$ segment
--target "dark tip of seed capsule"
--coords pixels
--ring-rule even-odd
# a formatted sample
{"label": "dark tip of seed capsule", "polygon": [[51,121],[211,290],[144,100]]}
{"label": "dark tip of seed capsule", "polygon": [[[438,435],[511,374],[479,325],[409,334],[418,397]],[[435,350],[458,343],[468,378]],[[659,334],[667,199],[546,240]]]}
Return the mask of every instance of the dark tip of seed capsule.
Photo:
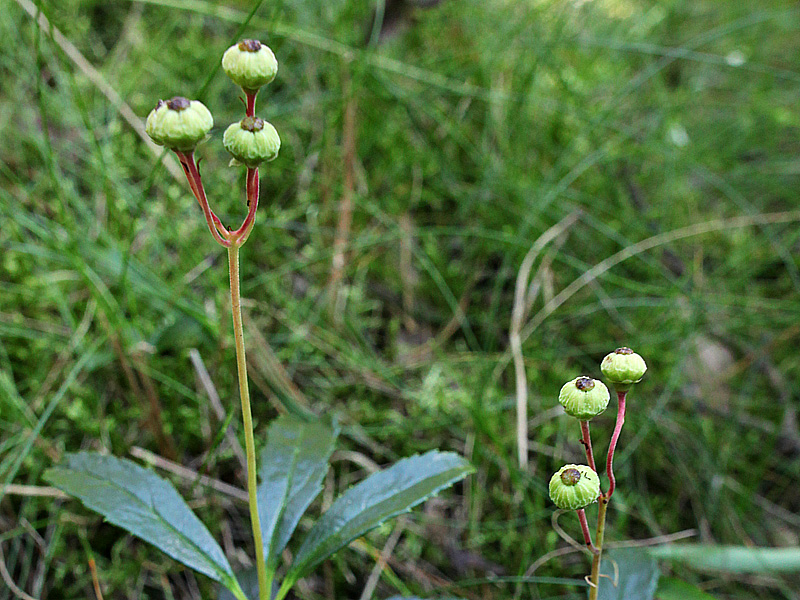
{"label": "dark tip of seed capsule", "polygon": [[169,109],[177,111],[181,111],[190,107],[190,101],[183,97],[177,96],[166,102]]}
{"label": "dark tip of seed capsule", "polygon": [[258,117],[252,116],[248,116],[241,120],[240,127],[245,130],[250,132],[254,132],[262,130],[264,126],[264,121]]}
{"label": "dark tip of seed capsule", "polygon": [[634,353],[633,350],[627,347],[620,347],[622,348],[617,348],[615,351],[616,354],[629,355]]}
{"label": "dark tip of seed capsule", "polygon": [[579,470],[574,468],[564,470],[561,474],[560,477],[563,483],[568,486],[573,486],[577,484],[580,480],[581,474]]}
{"label": "dark tip of seed capsule", "polygon": [[588,377],[580,377],[575,381],[575,385],[578,390],[583,391],[590,391],[595,387],[595,383],[593,379]]}
{"label": "dark tip of seed capsule", "polygon": [[262,45],[258,40],[249,39],[245,39],[240,42],[238,46],[241,51],[253,52],[258,52]]}

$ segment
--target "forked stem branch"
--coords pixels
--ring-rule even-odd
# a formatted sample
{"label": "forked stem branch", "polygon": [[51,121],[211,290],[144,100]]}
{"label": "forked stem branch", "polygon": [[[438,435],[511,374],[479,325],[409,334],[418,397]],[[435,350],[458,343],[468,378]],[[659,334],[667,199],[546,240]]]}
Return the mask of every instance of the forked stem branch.
{"label": "forked stem branch", "polygon": [[176,151],[176,153],[189,183],[192,191],[200,205],[206,219],[209,230],[216,241],[221,245],[227,248],[231,246],[230,238],[230,233],[224,226],[220,220],[210,207],[208,201],[202,182],[200,174],[195,161],[193,152],[185,152]]}
{"label": "forked stem branch", "polygon": [[609,488],[607,492],[601,495],[598,501],[599,505],[596,539],[596,552],[593,558],[592,568],[590,578],[590,586],[589,600],[597,600],[601,559],[602,555],[607,507],[615,488],[616,483],[613,471],[613,459],[615,451],[625,419],[627,391],[618,391],[618,412],[615,426],[609,446],[606,468],[609,479]]}

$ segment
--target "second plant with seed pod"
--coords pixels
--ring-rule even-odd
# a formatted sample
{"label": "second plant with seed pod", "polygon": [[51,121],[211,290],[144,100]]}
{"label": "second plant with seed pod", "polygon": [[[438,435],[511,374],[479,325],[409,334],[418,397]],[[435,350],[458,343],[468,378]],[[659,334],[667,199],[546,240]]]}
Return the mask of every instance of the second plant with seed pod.
{"label": "second plant with seed pod", "polygon": [[[550,498],[558,508],[577,512],[586,546],[592,554],[591,574],[586,578],[590,586],[589,599],[594,600],[598,598],[600,571],[604,541],[607,508],[616,487],[616,481],[613,470],[613,459],[625,419],[627,395],[633,385],[642,379],[647,369],[645,361],[629,348],[622,347],[607,355],[600,364],[601,372],[616,393],[618,401],[617,417],[606,457],[606,471],[609,482],[607,491],[602,491],[595,461],[589,422],[606,410],[610,400],[609,390],[603,382],[586,376],[577,377],[563,385],[558,398],[566,413],[579,421],[581,429],[581,442],[584,447],[587,461],[586,465],[566,465],[553,475],[549,484]],[[595,539],[593,543],[586,515],[585,509],[596,501],[599,505]]]}

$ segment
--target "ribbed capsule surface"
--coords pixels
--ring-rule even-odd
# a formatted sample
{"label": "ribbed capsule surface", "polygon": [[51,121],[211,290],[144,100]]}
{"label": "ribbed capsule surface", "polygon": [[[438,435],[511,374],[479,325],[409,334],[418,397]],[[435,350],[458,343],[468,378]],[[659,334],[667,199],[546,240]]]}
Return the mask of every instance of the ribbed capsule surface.
{"label": "ribbed capsule surface", "polygon": [[149,113],[146,122],[146,132],[155,143],[171,149],[186,152],[192,150],[207,137],[213,126],[213,118],[210,112],[201,102],[180,97],[175,97],[168,101],[159,101],[158,105]]}
{"label": "ribbed capsule surface", "polygon": [[223,136],[223,145],[233,158],[251,168],[255,168],[262,162],[271,161],[277,157],[281,146],[281,140],[276,130],[271,124],[256,117],[245,117],[241,122],[230,125],[226,130]]}
{"label": "ribbed capsule surface", "polygon": [[559,402],[564,408],[567,414],[583,421],[587,421],[600,414],[607,408],[610,398],[609,390],[601,381],[586,377],[578,377],[563,385],[559,394]]}
{"label": "ribbed capsule surface", "polygon": [[269,47],[256,40],[244,40],[232,46],[223,54],[222,63],[223,69],[233,82],[248,91],[255,91],[272,81],[276,76],[278,69],[278,64],[273,52]]}
{"label": "ribbed capsule surface", "polygon": [[640,381],[647,370],[647,366],[643,358],[629,348],[624,347],[616,349],[614,352],[608,354],[601,363],[601,371],[606,379],[616,387],[621,386],[629,386]]}
{"label": "ribbed capsule surface", "polygon": [[597,474],[589,466],[570,464],[564,466],[552,476],[549,485],[549,496],[559,509],[576,510],[587,506],[596,501],[600,494],[600,483]]}

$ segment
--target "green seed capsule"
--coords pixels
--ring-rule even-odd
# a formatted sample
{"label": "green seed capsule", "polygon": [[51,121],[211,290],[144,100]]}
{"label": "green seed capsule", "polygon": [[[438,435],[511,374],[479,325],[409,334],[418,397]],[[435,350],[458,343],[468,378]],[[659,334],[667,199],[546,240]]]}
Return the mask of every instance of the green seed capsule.
{"label": "green seed capsule", "polygon": [[187,152],[192,150],[207,137],[213,126],[213,117],[207,108],[200,102],[177,96],[168,101],[161,100],[149,114],[146,121],[146,132],[156,144],[165,146],[172,150]]}
{"label": "green seed capsule", "polygon": [[624,347],[617,349],[605,357],[601,363],[601,370],[604,376],[612,385],[618,391],[626,391],[635,383],[639,382],[644,375],[647,369],[646,363],[640,355],[634,352],[629,348]]}
{"label": "green seed capsule", "polygon": [[559,402],[564,408],[566,413],[582,421],[588,421],[601,413],[607,408],[610,398],[609,390],[601,381],[586,377],[579,377],[563,385],[559,395]]}
{"label": "green seed capsule", "polygon": [[269,83],[275,78],[278,68],[278,63],[271,49],[257,40],[246,39],[232,46],[224,54],[222,60],[223,69],[233,82],[240,86],[247,92],[255,92],[261,87]]}
{"label": "green seed capsule", "polygon": [[559,509],[575,510],[584,508],[597,500],[600,495],[600,484],[598,476],[591,468],[585,465],[567,464],[552,476],[549,485],[549,496]]}
{"label": "green seed capsule", "polygon": [[230,125],[226,130],[223,136],[223,145],[233,157],[237,161],[251,168],[257,167],[261,162],[270,161],[276,158],[280,148],[281,142],[277,132],[271,124],[257,117],[245,117],[241,122]]}

